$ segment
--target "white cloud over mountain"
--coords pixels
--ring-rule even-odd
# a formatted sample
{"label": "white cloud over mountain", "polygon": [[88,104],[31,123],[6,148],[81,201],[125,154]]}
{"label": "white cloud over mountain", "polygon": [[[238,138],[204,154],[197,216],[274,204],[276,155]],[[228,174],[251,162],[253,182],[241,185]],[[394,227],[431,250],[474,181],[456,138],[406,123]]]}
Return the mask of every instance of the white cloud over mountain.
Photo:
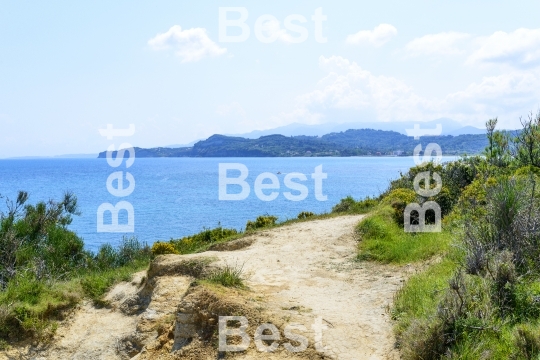
{"label": "white cloud over mountain", "polygon": [[321,57],[319,59],[319,67],[327,73],[317,84],[315,90],[297,97],[297,107],[289,113],[280,115],[284,118],[296,117],[296,121],[312,123],[314,118],[324,121],[329,121],[324,117],[334,111],[352,110],[358,113],[372,114],[376,119],[384,121],[415,120],[428,120],[440,117],[448,117],[458,120],[476,121],[476,125],[480,126],[490,116],[504,116],[516,118],[523,113],[523,109],[532,109],[538,106],[540,95],[540,71],[526,71],[516,70],[494,76],[483,76],[480,81],[472,83],[462,90],[449,93],[440,99],[419,94],[410,86],[398,78],[390,76],[376,75],[354,62],[339,56]]}
{"label": "white cloud over mountain", "polygon": [[193,62],[198,61],[206,57],[213,57],[222,55],[226,53],[227,49],[221,47],[209,38],[206,29],[202,28],[193,28],[184,30],[178,25],[173,25],[167,32],[158,34],[153,38],[148,41],[148,45],[154,50],[172,50],[180,58],[182,63]]}
{"label": "white cloud over mountain", "polygon": [[380,24],[372,30],[362,30],[354,34],[349,35],[346,39],[346,43],[356,45],[363,44],[370,44],[374,46],[379,47],[390,41],[391,38],[397,35],[397,29],[393,26],[389,24]]}

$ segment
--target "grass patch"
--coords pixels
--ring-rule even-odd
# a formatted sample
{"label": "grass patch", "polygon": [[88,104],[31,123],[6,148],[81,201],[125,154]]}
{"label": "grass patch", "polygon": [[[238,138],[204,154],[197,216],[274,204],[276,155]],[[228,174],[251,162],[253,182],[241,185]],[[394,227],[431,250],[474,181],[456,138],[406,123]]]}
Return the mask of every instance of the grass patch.
{"label": "grass patch", "polygon": [[143,270],[148,266],[148,261],[137,261],[132,264],[121,267],[120,268],[110,269],[90,273],[80,277],[79,280],[80,284],[85,296],[93,300],[94,304],[100,306],[106,305],[102,300],[102,298],[112,286],[122,281],[130,281],[132,277],[133,273]]}
{"label": "grass patch", "polygon": [[7,340],[13,339],[17,340],[25,336],[31,336],[41,341],[48,341],[55,332],[57,326],[55,320],[62,319],[65,310],[69,309],[79,302],[83,295],[80,285],[75,281],[50,282],[39,281],[29,276],[20,276],[12,280],[4,291],[0,293],[0,338]]}
{"label": "grass patch", "polygon": [[225,287],[245,288],[243,270],[243,265],[239,266],[240,265],[226,265],[225,267],[217,269],[207,276],[205,280],[208,282],[221,285]]}
{"label": "grass patch", "polygon": [[450,236],[447,232],[435,233],[405,233],[402,227],[396,224],[392,219],[393,209],[387,206],[378,209],[371,215],[362,220],[355,230],[360,238],[359,247],[358,260],[372,260],[384,263],[389,263],[402,264],[425,260],[430,258],[437,254],[441,254],[448,250],[450,242]]}
{"label": "grass patch", "polygon": [[5,341],[17,341],[29,337],[45,342],[51,339],[55,332],[58,322],[64,318],[66,313],[84,298],[90,298],[95,305],[102,306],[107,304],[101,299],[105,293],[115,284],[121,281],[130,281],[133,273],[146,268],[147,262],[140,260],[128,265],[114,269],[102,270],[95,270],[80,274],[67,281],[38,280],[30,276],[24,276],[18,277],[11,281],[6,289],[0,293],[0,340]]}
{"label": "grass patch", "polygon": [[399,291],[394,295],[394,304],[391,313],[393,320],[397,321],[395,330],[398,336],[416,319],[424,319],[434,315],[437,310],[437,306],[443,295],[448,285],[448,281],[452,276],[458,266],[456,263],[448,259],[444,260],[431,266],[426,270],[411,277]]}

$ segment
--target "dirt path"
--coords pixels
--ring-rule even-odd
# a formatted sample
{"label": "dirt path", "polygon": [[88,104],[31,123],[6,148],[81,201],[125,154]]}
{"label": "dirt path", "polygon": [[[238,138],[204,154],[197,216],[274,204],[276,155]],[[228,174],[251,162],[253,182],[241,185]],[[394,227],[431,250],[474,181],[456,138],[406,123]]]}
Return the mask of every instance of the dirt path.
{"label": "dirt path", "polygon": [[[305,326],[304,333],[311,343],[315,341],[317,335],[311,326],[319,321],[322,325],[322,335],[317,344],[319,352],[337,359],[399,359],[398,353],[394,348],[394,338],[387,308],[391,303],[394,294],[407,276],[407,267],[398,267],[354,261],[357,243],[354,237],[354,228],[363,216],[342,216],[332,218],[298,223],[263,231],[246,239],[254,241],[250,246],[234,251],[215,251],[176,257],[184,259],[207,257],[217,257],[217,265],[242,265],[248,278],[247,284],[254,295],[264,300],[265,307],[289,322]],[[154,287],[154,295],[149,305],[142,314],[134,315],[120,311],[119,307],[97,310],[88,305],[82,306],[67,323],[61,326],[53,346],[44,351],[27,355],[22,358],[49,359],[124,359],[129,351],[118,356],[118,340],[144,325],[141,320],[154,318],[159,314],[174,314],[177,306],[189,286],[187,277],[162,277]],[[108,299],[119,304],[136,292],[139,279],[130,283],[121,284],[111,291]],[[261,353],[248,352],[240,358],[251,359],[261,358]],[[265,354],[266,358],[284,358],[280,355]]]}
{"label": "dirt path", "polygon": [[219,257],[222,263],[242,264],[249,277],[248,284],[251,289],[265,297],[268,304],[276,311],[287,311],[295,323],[302,324],[309,330],[319,316],[327,329],[323,330],[322,344],[326,349],[325,353],[340,359],[394,359],[399,357],[394,347],[394,338],[387,308],[391,303],[394,294],[405,278],[402,269],[370,263],[359,263],[354,261],[357,243],[354,237],[354,228],[362,216],[343,216],[334,218],[300,223],[263,232],[252,246],[239,251],[211,254]]}

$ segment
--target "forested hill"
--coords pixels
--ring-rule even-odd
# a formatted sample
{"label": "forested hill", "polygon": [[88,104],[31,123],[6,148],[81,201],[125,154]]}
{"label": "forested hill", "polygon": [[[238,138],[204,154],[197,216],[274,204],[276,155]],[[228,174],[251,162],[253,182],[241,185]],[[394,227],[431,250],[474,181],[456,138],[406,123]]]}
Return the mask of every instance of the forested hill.
{"label": "forested hill", "polygon": [[[342,132],[326,134],[321,137],[313,136],[298,136],[288,137],[281,135],[274,135],[264,136],[257,139],[250,139],[220,135],[214,135],[205,140],[197,142],[193,147],[173,148],[160,147],[147,149],[135,148],[137,157],[282,157],[321,156],[412,155],[414,149],[419,143],[425,147],[428,143],[436,143],[440,145],[445,155],[479,154],[487,145],[487,138],[484,134],[451,136],[452,135],[421,137],[420,142],[411,137],[392,131],[364,129],[350,130]],[[105,157],[106,152],[99,153],[100,158]]]}

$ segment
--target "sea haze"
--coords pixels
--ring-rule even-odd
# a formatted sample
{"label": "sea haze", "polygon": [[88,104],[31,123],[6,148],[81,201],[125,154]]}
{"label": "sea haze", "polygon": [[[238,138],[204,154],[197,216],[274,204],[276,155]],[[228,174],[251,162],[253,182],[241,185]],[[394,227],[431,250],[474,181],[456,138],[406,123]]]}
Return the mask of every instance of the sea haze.
{"label": "sea haze", "polygon": [[[217,225],[239,229],[244,229],[247,220],[266,214],[276,215],[281,220],[295,217],[300,211],[327,212],[343,197],[351,195],[357,199],[377,195],[386,189],[390,181],[398,177],[400,171],[405,171],[414,165],[412,157],[359,157],[335,158],[138,158],[128,170],[135,178],[136,186],[134,192],[126,198],[117,198],[108,193],[105,182],[113,171],[126,171],[125,162],[118,168],[111,168],[105,159],[46,159],[0,160],[0,195],[14,199],[18,190],[29,191],[31,204],[41,200],[60,199],[64,191],[72,191],[77,195],[82,216],[76,217],[70,227],[83,238],[88,249],[96,251],[102,243],[118,244],[123,234],[97,232],[97,208],[103,203],[109,202],[115,204],[121,200],[129,201],[135,209],[135,234],[138,238],[150,244],[156,241],[186,236]],[[242,201],[219,201],[218,196],[218,163],[243,163],[250,172],[247,180],[252,190],[247,199]],[[276,200],[268,202],[262,201],[254,194],[253,186],[256,176],[264,172],[271,172],[277,175],[281,183],[280,194]],[[308,198],[298,202],[286,200],[282,193],[289,190],[283,184],[284,175],[291,172],[301,172],[309,179],[303,183],[309,188]],[[327,202],[315,200],[314,185],[310,175],[319,164],[328,177],[323,183],[323,194],[328,196]],[[0,209],[5,210],[4,198],[0,204]],[[127,216],[120,216],[120,221],[126,221]],[[229,192],[238,191],[232,186]],[[238,176],[231,172],[229,176]]]}

